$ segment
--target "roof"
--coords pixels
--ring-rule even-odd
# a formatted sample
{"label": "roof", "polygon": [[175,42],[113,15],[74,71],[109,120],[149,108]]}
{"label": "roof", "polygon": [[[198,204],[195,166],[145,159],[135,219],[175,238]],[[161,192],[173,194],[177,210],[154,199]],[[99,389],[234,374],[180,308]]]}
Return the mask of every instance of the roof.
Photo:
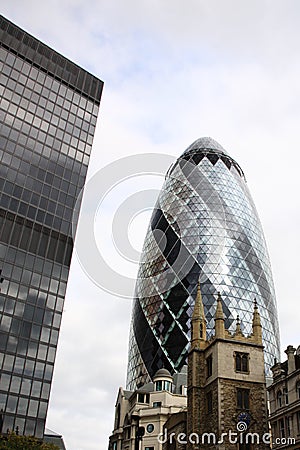
{"label": "roof", "polygon": [[214,166],[217,162],[220,158],[229,170],[234,167],[240,176],[245,179],[244,173],[241,168],[238,164],[226,151],[217,141],[210,137],[202,137],[193,142],[182,154],[179,158],[179,160],[183,160],[190,161],[193,165],[198,165],[203,158],[207,157]]}
{"label": "roof", "polygon": [[56,444],[60,450],[66,450],[66,448],[63,439],[61,435],[51,430],[46,428],[45,430],[44,437],[44,442]]}
{"label": "roof", "polygon": [[216,141],[213,138],[209,137],[202,137],[193,142],[185,151],[183,155],[193,150],[201,150],[199,149],[214,150],[220,152],[228,156],[230,156],[228,154],[222,146]]}
{"label": "roof", "polygon": [[70,86],[99,105],[103,87],[103,82],[96,77],[34,37],[1,15],[0,16],[0,34],[2,45],[8,48],[20,57],[32,63],[37,67]]}
{"label": "roof", "polygon": [[125,399],[129,399],[133,392],[134,391],[125,390],[123,391]]}
{"label": "roof", "polygon": [[62,437],[62,435],[55,432],[54,431],[47,428],[45,428],[45,430],[44,434],[48,436]]}
{"label": "roof", "polygon": [[170,371],[164,368],[162,368],[158,370],[155,374],[153,378],[153,379],[159,377],[165,377],[172,378],[172,376],[170,372],[168,372]]}

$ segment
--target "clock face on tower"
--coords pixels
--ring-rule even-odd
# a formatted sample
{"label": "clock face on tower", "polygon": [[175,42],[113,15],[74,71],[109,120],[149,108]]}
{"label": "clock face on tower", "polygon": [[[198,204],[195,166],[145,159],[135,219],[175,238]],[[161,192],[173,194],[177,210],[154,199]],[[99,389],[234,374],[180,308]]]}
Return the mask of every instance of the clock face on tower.
{"label": "clock face on tower", "polygon": [[242,424],[245,424],[245,429],[246,427],[248,428],[250,424],[251,420],[251,417],[249,413],[247,412],[240,412],[237,417],[237,422],[238,420],[237,427],[239,431],[246,431],[242,429]]}

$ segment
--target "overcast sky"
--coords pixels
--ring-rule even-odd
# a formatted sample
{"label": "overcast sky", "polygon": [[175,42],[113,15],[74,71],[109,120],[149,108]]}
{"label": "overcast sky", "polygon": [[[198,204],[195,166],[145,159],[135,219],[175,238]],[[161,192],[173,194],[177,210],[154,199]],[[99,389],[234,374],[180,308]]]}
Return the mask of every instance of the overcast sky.
{"label": "overcast sky", "polygon": [[[296,0],[117,0],[38,0],[0,0],[2,14],[56,50],[102,79],[105,83],[89,172],[89,178],[108,164],[121,158],[146,152],[170,154],[177,158],[196,138],[210,136],[217,140],[243,168],[264,229],[272,264],[281,329],[282,350],[289,344],[299,346],[299,246],[300,138],[299,134],[300,114],[300,2]],[[90,281],[73,257],[59,344],[48,419],[48,427],[64,435],[67,450],[105,450],[113,425],[114,405],[119,385],[125,386],[131,301],[105,292]],[[124,188],[111,194],[98,214],[96,236],[101,251],[116,271],[134,276],[137,265],[119,258],[110,239],[103,239],[103,233],[112,234],[107,229],[120,202],[124,202],[124,194],[159,186],[159,177],[137,177],[132,183],[124,181]],[[143,214],[134,221],[128,235],[134,246],[140,248],[150,215]],[[124,163],[124,174],[131,168]]]}

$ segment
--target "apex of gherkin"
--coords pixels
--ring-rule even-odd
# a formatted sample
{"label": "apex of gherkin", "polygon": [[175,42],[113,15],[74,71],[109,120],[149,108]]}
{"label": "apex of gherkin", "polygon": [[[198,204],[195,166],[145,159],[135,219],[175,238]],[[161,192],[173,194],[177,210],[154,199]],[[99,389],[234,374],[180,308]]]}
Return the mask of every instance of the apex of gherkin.
{"label": "apex of gherkin", "polygon": [[[199,166],[200,161],[204,158],[206,158],[214,165],[221,160],[230,171],[233,166],[240,176],[245,179],[243,171],[239,165],[226,151],[217,141],[210,137],[202,137],[193,142],[181,155],[178,160],[183,160],[190,161],[194,165]],[[193,169],[191,165],[191,170]]]}
{"label": "apex of gherkin", "polygon": [[224,154],[228,156],[228,154],[222,146],[216,141],[213,138],[209,137],[201,137],[193,142],[183,153],[183,155],[193,150],[204,150],[204,149],[208,150],[212,150],[223,153]]}

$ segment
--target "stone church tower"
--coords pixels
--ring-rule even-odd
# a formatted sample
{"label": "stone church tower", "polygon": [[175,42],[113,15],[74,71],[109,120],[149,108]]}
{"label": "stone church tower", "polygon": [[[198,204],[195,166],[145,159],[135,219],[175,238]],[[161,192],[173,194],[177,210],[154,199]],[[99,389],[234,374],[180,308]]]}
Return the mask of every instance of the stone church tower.
{"label": "stone church tower", "polygon": [[187,449],[244,450],[265,450],[270,448],[269,443],[266,403],[266,392],[264,368],[264,358],[262,340],[262,330],[259,312],[255,300],[254,305],[252,335],[244,336],[241,330],[239,318],[237,318],[236,331],[232,335],[225,327],[225,323],[221,297],[218,293],[215,317],[215,335],[208,341],[206,334],[206,323],[200,288],[199,284],[191,324],[191,345],[188,360],[188,371],[187,444]]}

